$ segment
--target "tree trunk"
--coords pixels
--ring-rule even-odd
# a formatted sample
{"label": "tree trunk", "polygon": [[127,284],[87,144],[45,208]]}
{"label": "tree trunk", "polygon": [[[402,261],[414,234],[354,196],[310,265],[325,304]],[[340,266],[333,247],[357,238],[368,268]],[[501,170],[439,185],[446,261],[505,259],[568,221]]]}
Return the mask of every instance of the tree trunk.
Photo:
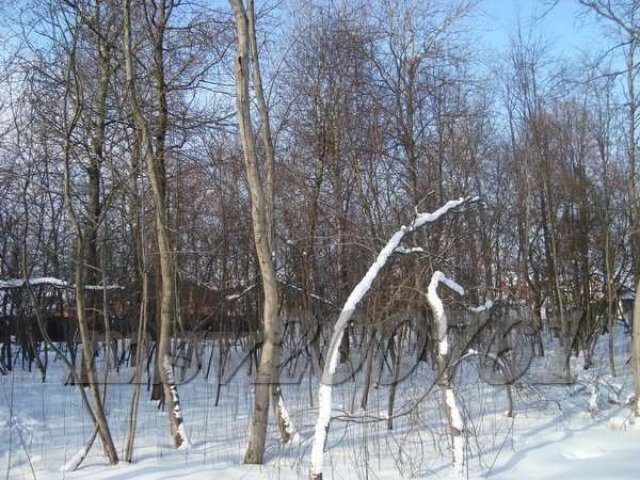
{"label": "tree trunk", "polygon": [[137,415],[142,382],[142,377],[144,353],[144,342],[146,334],[147,316],[147,307],[146,303],[147,293],[147,272],[143,272],[142,283],[142,291],[139,316],[136,339],[137,351],[135,359],[135,368],[133,380],[134,386],[134,392],[132,396],[128,424],[128,433],[126,442],[124,458],[126,462],[132,462],[133,450],[137,424]]}
{"label": "tree trunk", "polygon": [[163,50],[164,32],[170,13],[164,2],[160,2],[156,20],[158,27],[155,32],[154,57],[156,69],[155,74],[159,114],[158,125],[155,134],[156,140],[155,149],[152,141],[148,124],[140,105],[134,77],[133,62],[131,48],[131,33],[130,4],[129,0],[123,0],[124,43],[127,85],[135,123],[140,133],[155,204],[156,235],[158,244],[161,279],[162,283],[160,309],[160,331],[156,357],[158,370],[169,415],[170,431],[176,448],[190,446],[184,427],[177,388],[175,383],[171,358],[171,338],[175,324],[176,306],[176,284],[175,261],[168,230],[166,201],[165,196],[164,137],[166,133],[167,119],[166,88],[164,82]]}
{"label": "tree trunk", "polygon": [[634,409],[634,414],[636,417],[640,417],[640,281],[638,281],[636,288],[636,292],[634,304],[632,334],[632,361],[633,367],[635,388]]}
{"label": "tree trunk", "polygon": [[401,325],[396,335],[397,346],[395,350],[392,381],[389,390],[388,411],[387,430],[393,430],[393,413],[395,402],[396,391],[401,368],[403,349],[404,325]]}
{"label": "tree trunk", "polygon": [[248,14],[241,0],[229,0],[234,12],[237,38],[237,55],[235,65],[237,114],[247,179],[251,196],[252,222],[254,237],[263,290],[262,328],[264,341],[256,376],[254,412],[251,422],[249,442],[244,458],[245,463],[262,464],[265,448],[271,387],[277,380],[277,365],[279,354],[279,347],[283,333],[282,326],[277,314],[277,284],[271,252],[270,239],[269,210],[259,172],[255,138],[251,122],[249,90],[249,66],[253,60],[250,54],[250,25],[254,23],[253,4],[249,1]]}
{"label": "tree trunk", "polygon": [[373,362],[375,355],[376,331],[376,327],[371,326],[368,333],[369,337],[366,351],[365,368],[365,372],[363,390],[361,402],[361,408],[367,410],[369,395],[371,385],[371,381],[373,366]]}

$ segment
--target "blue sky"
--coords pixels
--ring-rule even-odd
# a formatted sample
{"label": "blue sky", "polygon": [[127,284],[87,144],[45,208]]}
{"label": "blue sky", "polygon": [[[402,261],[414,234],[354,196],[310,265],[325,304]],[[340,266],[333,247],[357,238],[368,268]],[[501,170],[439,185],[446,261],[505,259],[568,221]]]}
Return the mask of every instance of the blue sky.
{"label": "blue sky", "polygon": [[472,25],[480,30],[482,41],[487,47],[502,50],[508,47],[510,37],[515,34],[519,22],[525,35],[530,31],[545,39],[554,54],[564,57],[579,57],[583,52],[594,54],[602,50],[606,44],[610,43],[604,35],[601,25],[595,21],[593,15],[585,15],[583,10],[575,0],[561,0],[550,10],[552,0],[482,0],[479,6],[479,13],[475,16]]}

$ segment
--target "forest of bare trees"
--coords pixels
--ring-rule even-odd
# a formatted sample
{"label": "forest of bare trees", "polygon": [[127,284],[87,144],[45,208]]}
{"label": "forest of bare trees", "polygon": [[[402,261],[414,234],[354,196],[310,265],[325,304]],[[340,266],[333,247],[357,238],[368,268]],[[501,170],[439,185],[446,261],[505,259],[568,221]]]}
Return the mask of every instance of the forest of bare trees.
{"label": "forest of bare trees", "polygon": [[[612,376],[622,368],[614,359],[613,332],[623,329],[640,352],[640,331],[632,328],[630,309],[640,277],[640,201],[638,188],[640,1],[574,0],[583,15],[599,23],[612,46],[568,59],[554,56],[535,28],[515,27],[509,46],[488,55],[476,47],[469,20],[482,4],[472,0],[265,1],[230,0],[228,5],[184,0],[27,0],[16,10],[2,3],[14,25],[3,27],[0,111],[0,372],[35,366],[45,379],[49,350],[64,359],[95,430],[88,442],[98,439],[110,464],[133,459],[137,403],[152,398],[170,413],[168,432],[176,448],[188,447],[178,376],[181,357],[198,355],[198,341],[212,341],[220,357],[198,357],[198,369],[223,372],[226,352],[239,338],[255,378],[255,402],[244,462],[262,464],[269,421],[278,422],[282,442],[298,437],[278,383],[282,369],[306,355],[324,388],[339,369],[363,376],[362,409],[378,372],[387,367],[398,384],[403,356],[434,365],[444,400],[450,397],[455,358],[479,351],[466,348],[518,311],[517,342],[530,341],[532,356],[544,356],[548,342],[558,341],[562,354],[558,372],[571,383],[571,357],[580,354],[586,369],[594,362],[607,362]],[[135,370],[127,451],[116,451],[105,410],[109,372],[126,364]],[[318,421],[314,451],[321,456],[329,429],[332,390],[320,390],[320,402],[328,394],[328,412]],[[104,370],[93,364],[98,340],[116,350]],[[476,326],[466,345],[444,337],[467,321]],[[609,333],[609,358],[593,358],[595,342]],[[393,429],[395,388],[389,387],[387,427]],[[451,288],[439,290],[448,310],[438,311],[437,278]],[[509,388],[519,374],[501,364]],[[313,478],[322,478],[321,458],[314,457]],[[460,432],[449,407],[452,443]],[[640,376],[640,354],[631,361]],[[634,411],[640,414],[640,383]],[[543,2],[552,16],[555,2]]]}

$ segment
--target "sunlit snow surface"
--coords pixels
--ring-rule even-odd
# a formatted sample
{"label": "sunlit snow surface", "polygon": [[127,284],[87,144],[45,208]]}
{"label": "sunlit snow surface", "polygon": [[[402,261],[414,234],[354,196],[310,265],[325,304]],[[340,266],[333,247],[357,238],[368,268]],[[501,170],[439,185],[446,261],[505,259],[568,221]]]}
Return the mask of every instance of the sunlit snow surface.
{"label": "sunlit snow surface", "polygon": [[[179,388],[186,431],[193,447],[179,451],[173,450],[166,413],[157,410],[146,391],[142,395],[133,465],[107,466],[98,440],[78,472],[64,472],[62,467],[82,449],[93,428],[83,412],[77,388],[62,385],[66,378],[62,362],[50,357],[47,383],[41,384],[39,372],[28,373],[19,368],[0,378],[0,475],[11,479],[54,478],[89,479],[238,478],[296,479],[308,476],[311,440],[316,419],[318,382],[305,375],[301,382],[281,387],[292,419],[302,440],[281,446],[275,425],[270,425],[265,466],[241,465],[252,406],[251,385],[243,365],[222,388],[219,406],[215,407],[217,355],[214,351],[214,362],[207,382],[202,371]],[[628,358],[628,339],[621,334],[617,343],[618,368],[623,372],[616,378],[609,377],[605,336],[600,342],[595,367],[585,372],[577,358],[573,369],[578,376],[576,385],[561,384],[561,376],[554,374],[555,365],[560,363],[552,345],[547,346],[547,357],[535,361],[520,387],[514,388],[515,418],[506,417],[507,402],[504,387],[481,382],[474,357],[463,363],[455,379],[456,391],[467,433],[465,449],[469,478],[526,479],[640,479],[640,428],[632,423],[627,406],[610,403],[617,400],[625,401],[632,389],[631,376],[624,363]],[[348,380],[334,388],[332,419],[324,462],[325,479],[391,478],[458,478],[451,467],[451,457],[439,389],[434,389],[412,409],[434,379],[430,368],[422,365],[414,369],[407,362],[407,376],[398,389],[396,413],[407,413],[394,421],[394,430],[388,431],[385,423],[389,374],[385,371],[380,388],[372,387],[367,412],[360,410],[362,373],[355,384]],[[109,386],[107,410],[116,446],[122,454],[126,438],[129,405],[133,387],[127,383],[133,370],[125,368],[111,375],[118,384]],[[243,354],[238,350],[229,365],[237,366]],[[361,418],[359,422],[343,422],[347,415]],[[382,420],[363,422],[363,414]],[[203,357],[208,362],[211,344]]]}

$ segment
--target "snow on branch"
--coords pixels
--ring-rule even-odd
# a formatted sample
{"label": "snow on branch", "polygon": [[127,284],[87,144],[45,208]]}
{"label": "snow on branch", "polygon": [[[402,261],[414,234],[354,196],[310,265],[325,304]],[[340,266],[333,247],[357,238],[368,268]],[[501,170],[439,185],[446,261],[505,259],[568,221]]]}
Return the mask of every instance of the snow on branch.
{"label": "snow on branch", "polygon": [[92,447],[95,440],[98,432],[98,428],[96,427],[84,446],[61,467],[60,471],[63,473],[69,473],[77,470],[80,466],[87,456]]}
{"label": "snow on branch", "polygon": [[437,270],[433,275],[427,291],[427,300],[434,316],[438,337],[437,355],[441,387],[443,391],[445,411],[449,426],[453,449],[453,467],[457,472],[462,473],[464,466],[464,439],[462,435],[464,428],[464,423],[453,391],[451,374],[448,359],[448,339],[447,335],[448,323],[443,303],[437,292],[437,288],[441,283],[461,295],[465,293],[463,287]]}
{"label": "snow on branch", "polygon": [[[106,287],[99,285],[85,285],[84,288],[86,290],[101,291],[106,289],[107,291],[110,290],[123,290],[126,288],[125,287],[117,285],[107,285]],[[70,284],[70,288],[75,288],[75,286]]]}
{"label": "snow on branch", "polygon": [[[340,309],[340,307],[328,300],[318,295],[313,293],[309,293],[309,296],[313,299],[330,306],[337,309]],[[303,288],[300,287],[287,282],[283,280],[278,280],[279,283],[287,287],[300,292],[304,292]]]}
{"label": "snow on branch", "polygon": [[437,289],[440,283],[445,285],[460,295],[465,295],[464,288],[438,270],[433,275],[427,291],[427,300],[434,314],[438,337],[439,345],[439,353],[445,356],[448,352],[447,327],[448,328],[446,315],[444,309],[444,305],[437,292]]}
{"label": "snow on branch", "polygon": [[479,202],[481,197],[475,196],[473,197],[466,197],[455,200],[451,200],[434,212],[430,213],[418,213],[411,226],[413,230],[421,227],[428,223],[432,223],[439,219],[442,216],[450,211],[458,209],[464,205]]}
{"label": "snow on branch", "polygon": [[432,294],[437,296],[436,290],[439,283],[442,283],[460,295],[464,295],[465,293],[464,288],[456,282],[448,277],[440,271],[436,271],[433,275],[430,284],[428,288],[428,294]]}
{"label": "snow on branch", "polygon": [[[36,278],[24,279],[18,279],[0,280],[0,290],[22,288],[28,285],[33,286],[46,285],[58,288],[64,288],[71,289],[75,288],[74,284],[69,283],[63,280],[53,277],[34,277]],[[104,287],[100,285],[85,285],[85,290],[98,290],[100,291],[106,288],[106,290],[119,289],[124,289],[124,287],[116,285],[112,285]]]}
{"label": "snow on branch", "polygon": [[231,301],[238,300],[251,291],[256,287],[256,284],[252,284],[244,289],[243,291],[226,296],[225,299],[227,301]]}
{"label": "snow on branch", "polygon": [[492,309],[494,305],[493,301],[489,299],[487,299],[485,303],[483,305],[475,306],[468,307],[468,310],[472,312],[477,314],[485,312]]}
{"label": "snow on branch", "polygon": [[427,252],[421,247],[416,247],[408,248],[400,246],[398,246],[394,251],[394,253],[401,254],[425,253]]}
{"label": "snow on branch", "polygon": [[388,260],[397,250],[405,236],[428,224],[436,221],[447,213],[458,210],[469,204],[479,201],[479,197],[463,197],[456,200],[451,200],[432,213],[418,213],[411,224],[400,228],[389,240],[379,253],[367,272],[351,293],[345,303],[334,327],[321,380],[318,399],[318,416],[311,456],[311,462],[310,477],[314,480],[322,479],[323,454],[331,417],[332,390],[333,376],[337,368],[339,353],[339,347],[345,330],[358,304],[368,292],[381,269],[385,266]]}
{"label": "snow on branch", "polygon": [[20,288],[27,285],[27,283],[33,286],[42,285],[47,285],[54,286],[60,288],[72,288],[72,285],[62,280],[52,277],[36,277],[38,278],[22,279],[18,279],[0,280],[0,289],[7,289]]}

